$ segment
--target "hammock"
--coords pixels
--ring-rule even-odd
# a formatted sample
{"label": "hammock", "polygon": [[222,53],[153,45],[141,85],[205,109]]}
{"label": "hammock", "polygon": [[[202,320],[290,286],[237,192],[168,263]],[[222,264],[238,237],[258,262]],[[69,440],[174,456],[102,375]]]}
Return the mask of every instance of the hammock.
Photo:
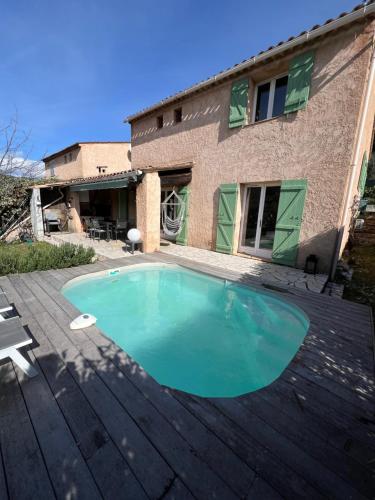
{"label": "hammock", "polygon": [[[173,237],[179,235],[182,229],[184,220],[185,212],[185,203],[183,199],[173,190],[171,194],[161,203],[162,221],[162,225],[165,235]],[[172,215],[171,217],[168,213]]]}

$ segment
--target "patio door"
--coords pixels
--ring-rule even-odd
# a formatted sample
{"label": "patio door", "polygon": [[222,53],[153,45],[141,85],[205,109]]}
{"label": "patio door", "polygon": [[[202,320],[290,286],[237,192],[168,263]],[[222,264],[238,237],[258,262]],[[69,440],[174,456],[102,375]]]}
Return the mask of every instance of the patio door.
{"label": "patio door", "polygon": [[255,185],[245,187],[245,193],[242,214],[242,225],[239,251],[260,257],[271,258],[275,235],[276,221],[280,195],[280,185]]}

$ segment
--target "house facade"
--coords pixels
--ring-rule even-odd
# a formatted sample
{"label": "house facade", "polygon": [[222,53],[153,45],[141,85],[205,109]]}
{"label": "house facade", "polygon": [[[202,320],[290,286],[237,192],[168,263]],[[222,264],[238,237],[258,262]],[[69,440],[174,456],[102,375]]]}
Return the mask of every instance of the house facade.
{"label": "house facade", "polygon": [[76,143],[46,157],[42,160],[45,166],[45,178],[54,177],[58,180],[72,180],[72,179],[93,177],[101,175],[107,175],[131,169],[131,146],[129,142],[82,142]]}
{"label": "house facade", "polygon": [[165,189],[180,191],[186,203],[186,214],[182,231],[177,239],[177,243],[228,253],[249,255],[282,264],[303,268],[307,257],[312,254],[318,256],[318,272],[330,272],[345,245],[356,203],[362,194],[366,172],[367,159],[372,149],[375,111],[374,59],[375,6],[372,2],[276,46],[234,67],[127,118],[131,125],[132,169],[143,171],[142,181],[137,185],[137,225],[143,234],[146,251],[158,250],[160,243],[160,203]]}
{"label": "house facade", "polygon": [[42,237],[47,230],[47,220],[60,220],[63,231],[82,232],[87,228],[88,221],[94,218],[100,221],[126,221],[130,228],[135,226],[136,216],[135,204],[136,192],[137,172],[131,171],[131,147],[129,142],[84,142],[74,144],[48,156],[43,159],[45,166],[45,177],[48,183],[44,185],[39,185],[34,188],[31,203],[33,227],[34,233],[37,237]]}

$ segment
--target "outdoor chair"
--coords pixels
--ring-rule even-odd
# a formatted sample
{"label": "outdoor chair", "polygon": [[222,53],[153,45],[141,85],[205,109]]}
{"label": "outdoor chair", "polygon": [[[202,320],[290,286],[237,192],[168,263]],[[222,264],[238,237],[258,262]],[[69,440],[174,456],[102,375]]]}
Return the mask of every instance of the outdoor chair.
{"label": "outdoor chair", "polygon": [[61,220],[51,213],[47,213],[45,216],[44,220],[45,230],[48,233],[50,233],[51,227],[57,227],[60,231]]}
{"label": "outdoor chair", "polygon": [[95,240],[97,236],[98,240],[99,242],[100,240],[102,235],[106,233],[107,231],[101,227],[101,226],[98,220],[96,219],[92,219],[91,222],[89,230],[90,237]]}
{"label": "outdoor chair", "polygon": [[126,234],[127,229],[128,225],[128,221],[122,220],[117,220],[113,228],[114,234],[115,232],[115,236],[116,242],[118,239],[118,235],[125,234]]}
{"label": "outdoor chair", "polygon": [[37,376],[38,372],[18,350],[19,348],[32,343],[32,338],[30,338],[22,325],[19,317],[12,317],[14,318],[7,319],[0,322],[0,360],[7,358],[10,358],[24,373],[30,377]]}

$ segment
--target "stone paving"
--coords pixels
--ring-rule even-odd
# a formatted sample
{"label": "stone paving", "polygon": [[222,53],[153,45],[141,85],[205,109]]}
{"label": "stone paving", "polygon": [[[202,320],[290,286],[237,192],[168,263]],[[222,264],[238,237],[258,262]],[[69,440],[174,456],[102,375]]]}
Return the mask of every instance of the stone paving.
{"label": "stone paving", "polygon": [[[182,246],[171,243],[167,246],[163,245],[159,248],[164,253],[182,257],[188,259],[201,263],[215,266],[234,271],[259,277],[265,283],[278,284],[284,286],[290,286],[315,292],[321,293],[329,277],[324,274],[319,274],[315,275],[305,274],[302,270],[274,264],[249,257],[244,257],[237,255],[229,255],[192,247],[188,246]],[[100,260],[105,259],[115,259],[123,257],[131,257],[132,255],[126,250],[124,242],[112,240],[108,242],[103,239],[100,241],[90,239],[83,233],[52,233],[50,237],[44,237],[45,241],[54,244],[60,244],[64,242],[83,245],[85,247],[93,247]],[[134,254],[141,254],[137,250]]]}
{"label": "stone paving", "polygon": [[274,283],[284,286],[290,286],[315,292],[321,293],[329,277],[324,274],[313,275],[304,273],[303,270],[293,268],[262,261],[254,258],[223,254],[207,250],[186,246],[182,246],[171,243],[167,246],[161,245],[160,251],[173,255],[178,256],[198,262],[227,269],[245,274],[250,274],[259,277],[263,282]]}
{"label": "stone paving", "polygon": [[[85,233],[51,233],[51,237],[45,236],[44,241],[54,244],[60,244],[66,242],[81,245],[85,247],[90,247],[94,248],[95,252],[98,256],[100,261],[102,258],[115,259],[125,257],[130,257],[133,255],[126,250],[125,243],[120,240],[111,240],[108,242],[102,238],[100,241],[88,238]],[[140,251],[135,251],[135,254],[140,254]]]}

